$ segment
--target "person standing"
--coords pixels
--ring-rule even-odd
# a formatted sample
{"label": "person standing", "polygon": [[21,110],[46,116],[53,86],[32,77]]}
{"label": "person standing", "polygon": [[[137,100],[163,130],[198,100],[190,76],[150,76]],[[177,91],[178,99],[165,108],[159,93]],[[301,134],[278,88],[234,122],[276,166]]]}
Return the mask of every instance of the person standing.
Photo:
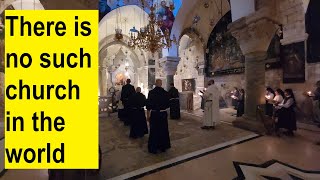
{"label": "person standing", "polygon": [[126,83],[127,84],[122,87],[121,96],[121,100],[123,104],[124,107],[123,112],[123,117],[124,123],[126,126],[130,125],[129,118],[129,114],[128,101],[130,97],[134,94],[135,94],[135,91],[134,86],[131,85],[131,80],[129,79],[127,79]]}
{"label": "person standing", "polygon": [[155,154],[159,152],[159,151],[164,152],[168,149],[171,148],[168,125],[168,117],[167,110],[170,106],[170,100],[168,92],[163,89],[162,86],[162,80],[158,79],[156,81],[156,87],[152,90],[150,91],[148,95],[147,106],[147,119],[149,123],[150,127],[150,131],[148,143],[148,149],[149,153]]}
{"label": "person standing", "polygon": [[237,100],[239,97],[240,93],[238,88],[236,87],[234,87],[234,91],[230,92],[232,93],[232,106],[234,106],[234,109],[237,110],[238,105],[238,101]]}
{"label": "person standing", "polygon": [[273,115],[273,104],[269,102],[271,101],[269,100],[273,100],[275,96],[275,94],[274,90],[269,87],[266,90],[266,96],[265,94],[266,101],[265,114],[270,117],[274,116]]}
{"label": "person standing", "polygon": [[220,118],[219,109],[219,102],[220,92],[216,85],[215,84],[214,80],[210,80],[208,84],[208,87],[205,93],[204,94],[205,105],[204,110],[204,116],[202,129],[214,129],[215,127],[219,122],[219,116]]}
{"label": "person standing", "polygon": [[295,109],[296,107],[296,102],[295,97],[292,90],[290,89],[286,89],[284,93],[285,95],[283,102],[277,105],[276,108],[279,109],[278,112],[278,119],[277,117],[275,121],[276,131],[276,132],[279,137],[280,133],[279,132],[280,128],[283,128],[287,130],[285,133],[285,135],[290,136],[294,136],[293,130],[294,131],[298,130],[297,129]]}
{"label": "person standing", "polygon": [[171,87],[168,92],[170,97],[170,118],[173,119],[180,119],[181,115],[180,117],[180,109],[179,94],[178,90],[175,88],[173,83],[170,84]]}
{"label": "person standing", "polygon": [[239,92],[239,96],[237,100],[238,100],[237,111],[237,117],[239,117],[243,116],[244,112],[244,107],[245,97],[245,93],[244,89],[240,89]]}
{"label": "person standing", "polygon": [[146,104],[146,97],[141,92],[141,88],[139,87],[136,88],[136,93],[130,97],[128,103],[130,110],[130,115],[129,117],[131,125],[130,136],[132,138],[141,138],[146,134],[148,134],[148,129],[146,119],[145,112],[144,108]]}

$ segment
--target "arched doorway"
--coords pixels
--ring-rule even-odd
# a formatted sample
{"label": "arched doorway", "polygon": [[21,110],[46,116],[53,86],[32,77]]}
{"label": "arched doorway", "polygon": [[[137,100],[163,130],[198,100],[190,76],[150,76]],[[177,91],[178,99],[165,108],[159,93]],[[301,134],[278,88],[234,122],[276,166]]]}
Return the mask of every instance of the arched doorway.
{"label": "arched doorway", "polygon": [[177,68],[177,71],[174,77],[174,83],[177,89],[181,92],[193,92],[193,109],[196,110],[200,109],[201,105],[201,97],[198,95],[199,91],[204,89],[204,72],[203,74],[204,66],[204,52],[203,43],[195,31],[185,31],[183,36],[180,38],[179,45],[179,57],[181,58]]}

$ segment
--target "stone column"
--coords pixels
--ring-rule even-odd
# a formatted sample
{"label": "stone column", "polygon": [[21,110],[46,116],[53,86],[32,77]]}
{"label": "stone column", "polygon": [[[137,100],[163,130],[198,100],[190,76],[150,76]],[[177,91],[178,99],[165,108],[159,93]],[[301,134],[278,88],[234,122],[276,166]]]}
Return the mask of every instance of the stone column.
{"label": "stone column", "polygon": [[261,14],[257,12],[249,16],[242,18],[234,22],[229,25],[229,29],[232,34],[237,40],[239,44],[243,54],[245,57],[245,94],[246,92],[245,101],[245,115],[242,119],[240,118],[234,122],[234,125],[246,129],[259,132],[264,130],[261,122],[257,121],[257,116],[256,112],[257,108],[257,105],[265,104],[265,62],[267,51],[272,39],[274,36],[276,31],[279,27],[276,22],[264,16],[267,14]]}
{"label": "stone column", "polygon": [[177,67],[179,63],[180,59],[179,57],[175,57],[167,56],[168,57],[164,57],[160,59],[159,58],[160,64],[161,62],[164,66],[164,70],[166,74],[167,81],[165,89],[169,89],[171,83],[174,83],[174,76],[177,70]]}
{"label": "stone column", "polygon": [[107,76],[106,71],[107,73],[106,67],[99,67],[99,82],[100,88],[99,86],[100,90],[100,96],[107,96],[107,79],[106,74]]}
{"label": "stone column", "polygon": [[252,118],[255,118],[256,114],[256,109],[258,105],[266,104],[265,103],[265,60],[267,56],[267,52],[256,52],[245,55],[245,83],[246,81],[245,88],[245,115]]}

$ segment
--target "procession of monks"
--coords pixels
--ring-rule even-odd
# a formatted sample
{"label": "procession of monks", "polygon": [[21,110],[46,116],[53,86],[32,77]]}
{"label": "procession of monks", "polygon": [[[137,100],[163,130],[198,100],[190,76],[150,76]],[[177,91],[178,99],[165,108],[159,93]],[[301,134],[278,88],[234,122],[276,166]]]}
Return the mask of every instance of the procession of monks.
{"label": "procession of monks", "polygon": [[[155,88],[149,92],[147,99],[141,92],[140,86],[135,89],[133,85],[131,85],[131,80],[127,78],[127,83],[122,88],[120,101],[121,100],[124,108],[119,111],[119,118],[123,122],[125,126],[130,126],[130,138],[141,138],[145,135],[149,133],[148,148],[149,153],[156,154],[160,152],[164,152],[171,147],[168,124],[168,112],[170,108],[170,119],[180,119],[180,114],[179,93],[172,83],[169,92],[168,92],[162,88],[162,80],[156,79]],[[145,113],[145,106],[147,111],[147,116]]]}

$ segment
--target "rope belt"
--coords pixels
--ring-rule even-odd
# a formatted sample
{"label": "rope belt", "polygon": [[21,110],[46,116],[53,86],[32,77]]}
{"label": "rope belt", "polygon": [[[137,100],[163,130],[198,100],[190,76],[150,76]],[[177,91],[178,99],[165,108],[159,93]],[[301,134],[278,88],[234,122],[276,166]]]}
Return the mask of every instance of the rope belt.
{"label": "rope belt", "polygon": [[164,109],[166,110],[158,110],[160,111],[155,110],[151,110],[151,112],[165,112],[169,109]]}
{"label": "rope belt", "polygon": [[141,110],[139,109],[144,110],[144,107],[140,107],[142,108],[131,108],[134,110]]}
{"label": "rope belt", "polygon": [[172,98],[169,100],[179,100],[179,98]]}

